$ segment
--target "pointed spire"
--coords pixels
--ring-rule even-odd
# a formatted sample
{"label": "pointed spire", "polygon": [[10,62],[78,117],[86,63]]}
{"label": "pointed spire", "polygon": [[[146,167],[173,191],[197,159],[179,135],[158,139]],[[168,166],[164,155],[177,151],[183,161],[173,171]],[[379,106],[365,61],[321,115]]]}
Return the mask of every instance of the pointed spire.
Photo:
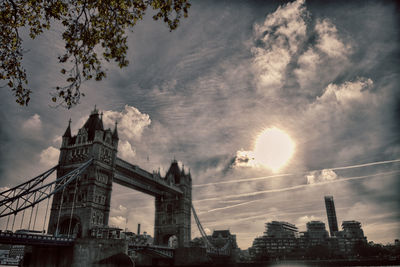
{"label": "pointed spire", "polygon": [[70,139],[71,135],[71,129],[70,128],[71,120],[70,118],[68,126],[63,136],[64,137],[69,137]]}
{"label": "pointed spire", "polygon": [[182,168],[181,173],[183,175],[185,175],[184,166],[184,164],[182,164]]}
{"label": "pointed spire", "polygon": [[115,139],[119,139],[118,134],[117,126],[118,122],[116,120],[115,125],[115,126],[113,134],[113,138]]}
{"label": "pointed spire", "polygon": [[97,105],[95,103],[94,109],[91,113],[92,116],[94,114],[98,115]]}

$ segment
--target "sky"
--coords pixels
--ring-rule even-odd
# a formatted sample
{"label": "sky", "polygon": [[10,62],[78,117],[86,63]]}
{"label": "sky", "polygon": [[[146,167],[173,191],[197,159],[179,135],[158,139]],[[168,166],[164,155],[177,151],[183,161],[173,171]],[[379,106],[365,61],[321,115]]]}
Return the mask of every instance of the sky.
{"label": "sky", "polygon": [[[159,169],[164,175],[174,158],[190,172],[193,179],[193,203],[203,227],[210,233],[214,230],[228,229],[237,236],[238,245],[243,249],[249,248],[255,237],[263,235],[265,223],[274,220],[291,222],[305,232],[307,221],[322,220],[328,229],[324,200],[326,194],[334,197],[339,226],[343,220],[359,220],[369,241],[389,243],[400,237],[400,91],[398,85],[400,80],[399,7],[392,1],[254,1],[193,1],[188,18],[183,20],[176,31],[169,32],[167,25],[151,20],[151,11],[129,34],[128,67],[121,69],[110,63],[104,63],[108,77],[102,82],[89,81],[81,85],[81,91],[86,94],[79,105],[69,110],[52,106],[50,93],[55,86],[62,84],[61,65],[57,63],[57,56],[63,53],[61,30],[57,25],[34,40],[24,39],[24,64],[33,93],[28,108],[16,105],[11,92],[3,88],[0,92],[0,185],[3,189],[23,182],[57,164],[61,138],[71,117],[73,135],[84,123],[95,106],[104,113],[104,126],[112,128],[117,119],[120,140],[118,156],[151,172]],[[153,235],[154,217],[154,198],[115,184],[112,192],[110,224],[135,231],[138,223],[142,225],[141,229]],[[280,169],[270,168],[261,162],[257,151],[264,151],[277,158],[287,143],[278,142],[257,148],[257,138],[267,129],[278,129],[292,140],[294,152]],[[192,238],[201,235],[192,219]]]}

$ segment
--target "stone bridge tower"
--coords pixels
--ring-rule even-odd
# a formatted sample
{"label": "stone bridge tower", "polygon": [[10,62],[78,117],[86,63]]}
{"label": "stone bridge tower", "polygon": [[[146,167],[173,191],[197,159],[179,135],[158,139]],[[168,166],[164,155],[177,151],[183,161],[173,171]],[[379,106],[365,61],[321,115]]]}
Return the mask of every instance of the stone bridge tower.
{"label": "stone bridge tower", "polygon": [[157,196],[155,200],[155,212],[154,235],[154,245],[171,245],[172,242],[175,247],[188,247],[191,239],[191,212],[192,190],[192,181],[190,173],[186,174],[183,167],[181,171],[176,160],[174,160],[166,174],[165,178],[169,184],[173,184],[179,187],[184,194],[180,196],[170,194],[166,194],[162,196]]}
{"label": "stone bridge tower", "polygon": [[55,194],[53,198],[48,229],[49,234],[71,235],[78,237],[84,237],[89,235],[89,230],[95,227],[100,227],[108,225],[113,177],[118,144],[117,124],[112,132],[110,129],[104,129],[102,119],[102,114],[95,108],[86,122],[74,137],[71,134],[70,123],[63,136],[57,172],[57,177],[60,177],[78,167],[83,163],[92,158],[95,160],[76,181],[72,183],[62,191]]}

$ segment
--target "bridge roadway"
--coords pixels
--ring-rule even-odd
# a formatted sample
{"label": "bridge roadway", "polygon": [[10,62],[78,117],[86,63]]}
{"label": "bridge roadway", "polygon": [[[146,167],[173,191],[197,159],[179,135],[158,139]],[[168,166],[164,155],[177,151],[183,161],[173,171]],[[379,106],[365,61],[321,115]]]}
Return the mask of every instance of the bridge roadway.
{"label": "bridge roadway", "polygon": [[74,242],[74,238],[62,237],[55,237],[51,235],[36,234],[22,233],[13,233],[9,231],[0,232],[0,244],[24,245],[28,245],[61,246],[72,246]]}
{"label": "bridge roadway", "polygon": [[[6,231],[4,232],[0,232],[0,244],[23,245],[28,245],[33,246],[37,245],[42,246],[73,246],[75,239],[71,237],[56,237],[51,235],[41,234],[19,233],[14,233],[10,231]],[[164,258],[173,258],[174,254],[174,249],[170,247],[150,245],[140,245],[129,242],[128,245],[129,250],[133,250],[135,251],[153,256]],[[121,240],[122,242],[125,240]]]}
{"label": "bridge roadway", "polygon": [[128,250],[132,250],[143,254],[149,255],[153,257],[160,258],[172,259],[174,257],[174,253],[175,249],[170,247],[151,245],[139,245],[131,243],[128,243]]}
{"label": "bridge roadway", "polygon": [[118,158],[116,160],[115,172],[113,180],[116,183],[135,190],[154,196],[162,196],[168,193],[175,195],[182,195],[183,193],[180,188],[171,183],[169,183],[164,179],[158,176],[148,172],[135,165]]}

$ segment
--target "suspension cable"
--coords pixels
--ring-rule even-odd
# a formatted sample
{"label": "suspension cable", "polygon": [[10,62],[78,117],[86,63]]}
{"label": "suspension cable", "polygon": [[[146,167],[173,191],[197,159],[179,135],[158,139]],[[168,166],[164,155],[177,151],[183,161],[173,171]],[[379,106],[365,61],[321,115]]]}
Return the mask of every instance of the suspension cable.
{"label": "suspension cable", "polygon": [[[39,208],[40,203],[39,201],[36,207],[36,211],[33,225],[33,230],[35,230],[36,221],[37,217],[38,210]],[[43,180],[41,183],[41,188],[43,185]],[[36,194],[35,197],[36,198]],[[36,199],[34,200],[36,201]]]}
{"label": "suspension cable", "polygon": [[16,215],[16,212],[14,215],[11,231],[13,232]]}
{"label": "suspension cable", "polygon": [[58,231],[60,218],[61,212],[63,201],[64,196],[63,198],[64,192],[66,187],[63,187],[62,193],[61,196],[61,200],[60,204],[58,217],[57,221],[56,232],[55,231],[56,235],[58,235]]}
{"label": "suspension cable", "polygon": [[[17,214],[15,211],[12,225],[11,231],[13,231],[14,227],[15,220],[16,218],[16,214]],[[17,199],[16,208],[17,209],[18,208],[19,200],[20,199]]]}
{"label": "suspension cable", "polygon": [[8,229],[8,227],[10,216],[7,216],[7,221],[6,228],[6,232]]}
{"label": "suspension cable", "polygon": [[[8,228],[10,216],[6,216],[8,217],[7,220],[6,230],[8,230]],[[13,197],[15,197],[15,195],[16,191],[14,189],[13,193]],[[18,201],[17,203],[17,207],[15,208],[18,208]],[[15,221],[15,216],[14,218]],[[15,213],[13,214],[15,215]]]}
{"label": "suspension cable", "polygon": [[24,208],[23,212],[20,224],[20,229],[22,229],[23,222],[25,213],[25,209]]}
{"label": "suspension cable", "polygon": [[70,218],[68,232],[68,238],[70,235],[70,233],[72,221],[73,214],[75,203],[75,198],[77,191],[78,179],[79,181],[80,177],[79,175],[75,181],[75,187],[74,192],[72,205]]}
{"label": "suspension cable", "polygon": [[31,211],[30,218],[28,226],[28,230],[30,230],[32,216],[33,214],[34,206],[32,206]]}
{"label": "suspension cable", "polygon": [[[31,211],[29,223],[28,228],[28,230],[30,230],[32,217],[35,205],[33,205]],[[35,203],[36,195],[36,191],[34,194],[34,199],[33,197]]]}
{"label": "suspension cable", "polygon": [[37,217],[38,210],[40,203],[38,203],[36,207],[36,213],[35,214],[33,226],[33,230],[35,230],[36,221]]}
{"label": "suspension cable", "polygon": [[[43,233],[45,233],[45,226],[47,218],[48,208],[49,210],[49,206],[50,196],[47,200],[47,204],[46,209],[44,220],[43,227]],[[52,185],[50,186],[50,190],[49,192],[53,191],[52,190]]]}
{"label": "suspension cable", "polygon": [[206,248],[210,249],[217,250],[212,244],[209,240],[205,231],[201,224],[199,219],[194,208],[193,203],[191,206],[195,220],[195,221],[202,236],[203,237]]}

